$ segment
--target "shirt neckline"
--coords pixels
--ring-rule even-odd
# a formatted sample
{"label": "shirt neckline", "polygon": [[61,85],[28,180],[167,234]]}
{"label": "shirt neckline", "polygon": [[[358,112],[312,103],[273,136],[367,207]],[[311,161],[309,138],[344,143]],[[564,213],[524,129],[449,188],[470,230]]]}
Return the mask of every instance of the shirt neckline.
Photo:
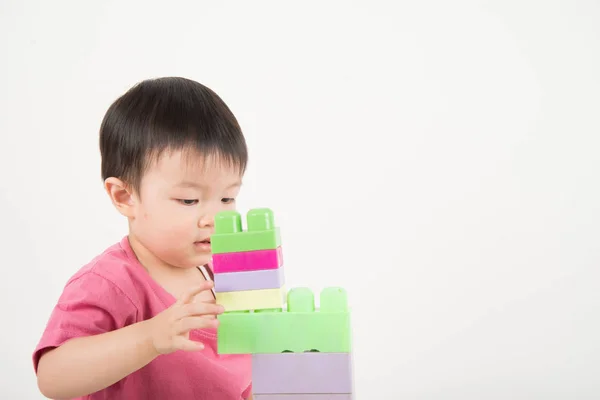
{"label": "shirt neckline", "polygon": [[[131,261],[134,268],[133,269],[136,273],[139,276],[147,283],[163,305],[163,311],[172,306],[177,300],[173,295],[166,290],[152,278],[146,269],[141,265],[130,244],[128,236],[126,234],[119,243],[126,255]],[[196,329],[194,331],[211,338],[216,338],[217,329],[213,328]],[[202,271],[198,271],[204,275],[206,274]]]}

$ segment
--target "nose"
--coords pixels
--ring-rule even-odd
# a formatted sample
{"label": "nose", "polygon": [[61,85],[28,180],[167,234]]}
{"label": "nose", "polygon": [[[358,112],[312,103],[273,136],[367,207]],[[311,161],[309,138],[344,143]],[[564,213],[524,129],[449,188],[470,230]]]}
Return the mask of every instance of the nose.
{"label": "nose", "polygon": [[202,215],[199,219],[198,222],[198,226],[201,228],[214,228],[214,219],[215,213],[211,211],[212,212],[207,212]]}

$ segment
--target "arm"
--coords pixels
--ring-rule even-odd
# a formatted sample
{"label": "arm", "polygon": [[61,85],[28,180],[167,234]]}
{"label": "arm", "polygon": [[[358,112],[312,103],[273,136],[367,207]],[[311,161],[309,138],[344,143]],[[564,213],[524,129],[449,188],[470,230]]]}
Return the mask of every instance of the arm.
{"label": "arm", "polygon": [[73,338],[41,355],[37,369],[38,387],[44,396],[58,399],[80,397],[103,389],[115,383],[149,363],[160,354],[167,354],[178,350],[195,351],[203,349],[203,344],[189,339],[189,330],[216,327],[218,321],[213,316],[224,312],[221,305],[192,301],[198,293],[212,288],[212,282],[207,281],[187,293],[169,308],[150,319],[105,332]]}
{"label": "arm", "polygon": [[148,321],[143,321],[114,331],[92,336],[72,339],[61,346],[45,353],[40,359],[38,369],[38,387],[44,396],[58,399],[79,397],[105,388],[117,382],[128,375],[146,365],[159,355],[154,346],[148,327]]}

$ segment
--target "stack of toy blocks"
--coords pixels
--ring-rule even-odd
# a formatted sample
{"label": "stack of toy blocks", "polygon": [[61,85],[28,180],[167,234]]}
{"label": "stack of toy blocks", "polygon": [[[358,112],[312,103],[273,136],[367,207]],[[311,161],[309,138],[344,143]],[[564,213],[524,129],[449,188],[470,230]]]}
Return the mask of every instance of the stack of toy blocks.
{"label": "stack of toy blocks", "polygon": [[239,311],[281,308],[285,301],[286,294],[284,285],[283,264],[280,233],[278,228],[274,226],[274,217],[272,211],[268,209],[253,209],[247,213],[247,230],[243,231],[241,215],[235,211],[220,212],[215,219],[215,232],[211,238],[211,245],[213,256],[213,266],[215,290],[217,303],[222,304],[226,311]]}
{"label": "stack of toy blocks", "polygon": [[[215,221],[215,235],[211,237],[217,301],[225,307],[225,314],[219,315],[218,354],[252,354],[253,395],[255,400],[353,400],[353,370],[351,352],[351,333],[350,316],[345,289],[330,286],[320,292],[319,307],[315,307],[314,293],[309,288],[294,288],[285,294],[283,301],[280,296],[286,292],[274,292],[283,287],[284,281],[280,234],[270,209],[252,209],[247,214],[248,230],[244,232],[241,228],[241,216],[235,212],[220,212]],[[272,271],[270,275],[263,271]],[[251,240],[254,246],[248,245]]]}

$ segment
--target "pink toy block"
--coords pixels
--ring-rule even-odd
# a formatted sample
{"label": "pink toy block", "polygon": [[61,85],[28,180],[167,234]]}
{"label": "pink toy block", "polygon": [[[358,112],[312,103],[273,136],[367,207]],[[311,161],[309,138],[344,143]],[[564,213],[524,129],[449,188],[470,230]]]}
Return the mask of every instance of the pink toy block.
{"label": "pink toy block", "polygon": [[353,395],[349,393],[345,394],[257,394],[253,395],[253,400],[353,400]]}
{"label": "pink toy block", "polygon": [[281,288],[284,284],[284,273],[283,267],[275,269],[268,269],[253,271],[248,271],[224,273],[214,273],[214,287],[216,292],[232,292],[252,290],[271,289]]}
{"label": "pink toy block", "polygon": [[313,394],[353,393],[351,353],[332,353],[307,352],[303,353],[252,354],[252,370],[253,392],[257,394]]}
{"label": "pink toy block", "polygon": [[220,273],[225,273],[274,269],[281,267],[283,263],[282,249],[280,245],[277,249],[257,250],[252,251],[236,252],[213,254],[213,270],[215,274]]}

